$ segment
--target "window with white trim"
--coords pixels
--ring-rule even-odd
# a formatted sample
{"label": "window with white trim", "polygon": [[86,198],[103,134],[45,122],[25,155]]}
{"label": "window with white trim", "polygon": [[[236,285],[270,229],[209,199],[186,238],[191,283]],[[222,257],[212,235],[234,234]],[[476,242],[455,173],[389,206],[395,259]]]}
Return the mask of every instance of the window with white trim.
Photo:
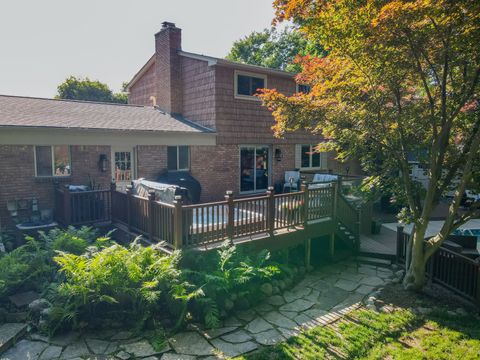
{"label": "window with white trim", "polygon": [[304,144],[296,146],[297,156],[296,155],[297,161],[297,167],[301,169],[320,169],[324,166],[323,162],[325,161],[325,157],[326,153],[320,153],[315,150],[316,145],[312,144]]}
{"label": "window with white trim", "polygon": [[311,89],[311,86],[306,84],[297,84],[297,93],[302,93],[306,94],[310,93]]}
{"label": "window with white trim", "polygon": [[238,98],[248,99],[259,100],[255,95],[260,91],[257,90],[267,87],[267,76],[265,75],[250,73],[245,72],[235,71],[235,77],[234,81],[235,91],[235,97]]}
{"label": "window with white trim", "polygon": [[62,177],[71,175],[71,170],[70,147],[67,145],[56,145],[52,146],[34,146],[35,168],[35,175],[38,177]]}
{"label": "window with white trim", "polygon": [[169,171],[174,171],[189,170],[190,160],[189,146],[167,146],[167,167]]}

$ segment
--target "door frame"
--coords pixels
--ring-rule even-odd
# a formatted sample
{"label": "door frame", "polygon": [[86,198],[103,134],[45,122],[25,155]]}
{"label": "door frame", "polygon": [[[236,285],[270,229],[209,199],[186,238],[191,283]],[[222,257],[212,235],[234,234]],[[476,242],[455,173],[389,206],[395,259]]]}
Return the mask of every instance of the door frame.
{"label": "door frame", "polygon": [[[255,194],[266,192],[269,186],[271,186],[272,178],[272,145],[266,144],[242,144],[238,146],[239,161],[238,159],[238,173],[237,177],[239,181],[238,188],[240,195]],[[256,147],[264,147],[268,148],[267,169],[268,179],[267,188],[265,189],[256,190],[242,191],[241,188],[241,171],[242,165],[241,152],[242,148],[255,148],[255,152],[254,156],[256,156]],[[256,188],[256,178],[254,177],[255,181],[254,185]]]}
{"label": "door frame", "polygon": [[[130,152],[131,154],[131,180],[132,180],[136,179],[137,171],[136,167],[137,163],[136,158],[136,148],[131,146],[112,146],[111,149],[111,174],[112,182],[118,183],[115,177],[115,153],[118,152]],[[121,183],[125,183],[128,181],[123,181]]]}

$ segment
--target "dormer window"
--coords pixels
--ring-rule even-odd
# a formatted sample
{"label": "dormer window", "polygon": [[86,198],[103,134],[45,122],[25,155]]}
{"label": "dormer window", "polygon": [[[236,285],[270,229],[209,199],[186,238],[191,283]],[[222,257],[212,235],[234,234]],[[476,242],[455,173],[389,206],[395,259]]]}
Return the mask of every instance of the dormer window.
{"label": "dormer window", "polygon": [[297,84],[297,93],[302,93],[306,94],[310,93],[311,89],[311,86],[306,84]]}
{"label": "dormer window", "polygon": [[235,89],[235,98],[247,99],[260,100],[254,95],[259,92],[258,89],[266,88],[267,84],[267,79],[266,75],[235,71],[235,79],[234,83]]}

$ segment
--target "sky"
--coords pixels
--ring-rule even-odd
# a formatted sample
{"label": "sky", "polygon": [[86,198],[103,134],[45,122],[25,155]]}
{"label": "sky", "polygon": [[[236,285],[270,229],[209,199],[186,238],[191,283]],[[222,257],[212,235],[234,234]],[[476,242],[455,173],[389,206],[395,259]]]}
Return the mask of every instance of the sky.
{"label": "sky", "polygon": [[154,52],[154,34],[160,30],[162,21],[173,22],[182,29],[182,50],[223,58],[229,51],[233,42],[255,30],[261,30],[269,26],[273,17],[272,0],[63,0],[0,0],[0,94],[43,97],[55,97],[57,86],[70,75],[81,76],[107,83],[115,92],[120,90],[122,82],[130,80]]}

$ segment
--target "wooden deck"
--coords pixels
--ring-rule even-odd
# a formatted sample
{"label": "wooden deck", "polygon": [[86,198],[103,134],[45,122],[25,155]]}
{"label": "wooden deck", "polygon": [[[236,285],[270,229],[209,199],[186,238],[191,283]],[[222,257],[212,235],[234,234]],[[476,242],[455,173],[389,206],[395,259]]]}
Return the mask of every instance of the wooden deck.
{"label": "wooden deck", "polygon": [[388,228],[382,227],[380,234],[374,234],[366,235],[362,234],[360,237],[360,244],[359,253],[367,255],[376,255],[382,257],[391,258],[396,255],[396,233]]}

